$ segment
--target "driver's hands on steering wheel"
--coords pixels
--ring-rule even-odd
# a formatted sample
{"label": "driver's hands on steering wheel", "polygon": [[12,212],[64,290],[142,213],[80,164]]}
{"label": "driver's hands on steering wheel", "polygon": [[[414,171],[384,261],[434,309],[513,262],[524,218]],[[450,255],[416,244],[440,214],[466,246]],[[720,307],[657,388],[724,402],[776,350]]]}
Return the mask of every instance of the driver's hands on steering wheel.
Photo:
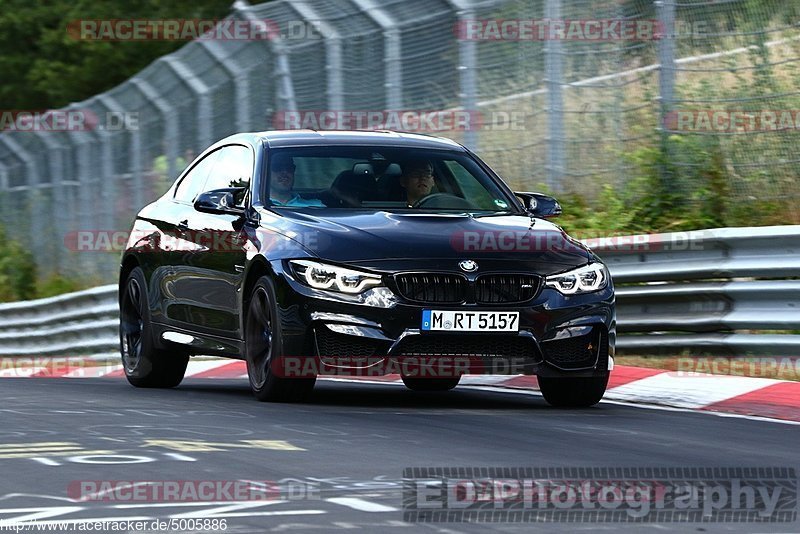
{"label": "driver's hands on steering wheel", "polygon": [[436,192],[428,195],[419,199],[410,206],[413,208],[421,208],[428,204],[435,204],[431,207],[438,208],[465,209],[474,209],[475,207],[473,203],[462,197],[449,193]]}

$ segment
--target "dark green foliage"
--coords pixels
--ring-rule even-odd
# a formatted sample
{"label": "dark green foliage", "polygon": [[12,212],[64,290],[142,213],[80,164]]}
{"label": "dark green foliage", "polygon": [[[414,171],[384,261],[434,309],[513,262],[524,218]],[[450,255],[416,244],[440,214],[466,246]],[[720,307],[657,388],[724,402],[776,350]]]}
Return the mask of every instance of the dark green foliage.
{"label": "dark green foliage", "polygon": [[159,19],[170,18],[193,19],[221,19],[230,14],[231,0],[172,0],[165,2],[154,0],[107,0],[100,2],[92,0],[5,0],[0,11],[0,69],[3,78],[0,84],[0,109],[13,109],[38,110],[58,108],[105,91],[125,81],[162,55],[175,51],[186,43],[178,41],[157,41],[113,42],[76,40],[67,33],[68,23],[82,19]]}

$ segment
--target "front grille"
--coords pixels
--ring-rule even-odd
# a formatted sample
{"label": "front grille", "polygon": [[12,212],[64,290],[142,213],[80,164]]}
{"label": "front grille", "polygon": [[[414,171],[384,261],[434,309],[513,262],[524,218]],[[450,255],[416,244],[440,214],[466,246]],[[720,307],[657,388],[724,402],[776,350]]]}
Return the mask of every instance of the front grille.
{"label": "front grille", "polygon": [[475,302],[482,304],[502,304],[521,303],[532,299],[538,293],[541,282],[541,277],[535,275],[519,274],[489,274],[478,277],[474,285]]}
{"label": "front grille", "polygon": [[458,357],[473,356],[495,358],[537,358],[537,352],[534,342],[528,338],[520,336],[461,336],[457,337],[450,335],[415,335],[404,338],[393,352],[392,356],[435,356]]}
{"label": "front grille", "polygon": [[457,304],[466,300],[468,284],[466,278],[457,274],[417,273],[408,273],[395,276],[397,287],[402,297],[406,300],[423,303]]}
{"label": "front grille", "polygon": [[[607,355],[607,344],[604,340],[604,336],[596,332],[592,332],[586,335],[556,340],[545,341],[541,344],[545,359],[557,367],[564,369],[574,369],[592,367],[598,360],[598,356]],[[591,342],[591,350],[589,347]]]}
{"label": "front grille", "polygon": [[405,273],[395,276],[398,291],[403,298],[411,302],[437,304],[459,304],[465,302],[473,302],[479,304],[516,304],[526,302],[532,299],[538,294],[542,280],[539,276],[529,274],[501,273],[480,275],[474,282],[469,282],[465,276],[459,274],[441,273]]}
{"label": "front grille", "polygon": [[342,334],[331,331],[324,327],[315,329],[318,355],[323,358],[358,358],[369,357],[379,353],[381,348],[389,348],[381,346],[387,344],[380,341],[365,337]]}

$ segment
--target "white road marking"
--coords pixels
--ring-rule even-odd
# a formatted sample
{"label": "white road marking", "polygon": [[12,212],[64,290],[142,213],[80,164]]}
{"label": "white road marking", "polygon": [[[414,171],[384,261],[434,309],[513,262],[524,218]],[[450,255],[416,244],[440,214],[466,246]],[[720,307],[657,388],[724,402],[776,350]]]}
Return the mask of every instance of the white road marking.
{"label": "white road marking", "polygon": [[[251,501],[231,503],[226,503],[225,505],[216,507],[210,509],[170,515],[170,518],[194,518],[217,517],[236,517],[230,513],[240,510],[265,506],[286,502],[285,500],[276,500],[274,501]],[[246,513],[245,516],[251,513]]]}
{"label": "white road marking", "polygon": [[63,375],[64,378],[94,378],[101,377],[106,375],[123,369],[123,365],[98,365],[94,366],[89,366],[81,367]]}
{"label": "white road marking", "polygon": [[48,458],[34,457],[36,458],[30,458],[30,459],[38,462],[45,465],[50,466],[58,466],[62,465],[60,463]]}
{"label": "white road marking", "polygon": [[[611,404],[651,410],[676,412],[697,414],[720,417],[733,418],[798,426],[800,426],[800,421],[795,421],[772,418],[761,416],[748,415],[683,408],[650,404],[642,404],[632,401],[628,401],[612,400],[604,398],[600,404]],[[515,389],[510,389],[487,386],[466,386],[466,388],[481,391],[487,391],[497,393],[502,393],[532,396],[542,398],[541,392],[535,390]]]}
{"label": "white road marking", "polygon": [[684,408],[700,408],[766,387],[776,383],[773,379],[697,374],[678,376],[668,372],[655,375],[631,382],[608,390],[605,397],[610,400],[635,401],[639,403],[658,404]]}
{"label": "white road marking", "polygon": [[[227,518],[244,517],[267,516],[280,516],[303,515],[320,515],[328,513],[322,510],[310,509],[312,510],[299,510],[277,511],[253,512],[229,513],[216,516],[209,516],[213,518]],[[195,515],[190,517],[196,517]]]}
{"label": "white road marking", "polygon": [[163,453],[165,456],[170,457],[178,461],[193,462],[197,461],[196,459],[182,454],[171,452],[169,453]]}
{"label": "white road marking", "polygon": [[230,364],[233,360],[224,359],[222,360],[200,361],[190,361],[187,367],[185,377],[188,378],[198,374]]}
{"label": "white road marking", "polygon": [[325,501],[348,507],[355,510],[366,512],[389,512],[398,511],[398,509],[393,507],[368,501],[359,498],[351,497],[336,497],[324,499]]}
{"label": "white road marking", "polygon": [[33,521],[41,522],[40,519],[54,517],[64,515],[83,510],[83,507],[73,506],[65,506],[61,507],[48,507],[26,508],[6,509],[0,510],[0,514],[10,514],[23,513],[24,515],[17,516],[0,520],[0,525],[5,526],[24,522]]}
{"label": "white road marking", "polygon": [[[203,502],[175,502],[153,503],[126,504],[112,505],[112,508],[119,509],[152,508],[193,507],[214,506],[219,506],[227,508],[242,503],[252,503],[256,501],[205,501]],[[273,501],[259,501],[262,505],[284,503],[289,501],[283,500],[277,500]]]}

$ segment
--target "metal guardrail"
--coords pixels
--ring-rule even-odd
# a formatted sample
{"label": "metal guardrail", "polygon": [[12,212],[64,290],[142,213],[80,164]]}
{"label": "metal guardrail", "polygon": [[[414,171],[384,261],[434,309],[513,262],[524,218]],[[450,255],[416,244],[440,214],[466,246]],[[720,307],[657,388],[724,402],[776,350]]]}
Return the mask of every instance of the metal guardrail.
{"label": "metal guardrail", "polygon": [[[800,226],[776,226],[770,227],[717,229],[689,232],[593,239],[586,241],[607,263],[617,286],[618,351],[639,354],[666,353],[675,354],[682,351],[718,353],[740,356],[761,354],[797,356],[800,352]],[[118,306],[116,285],[108,285],[51,298],[0,305],[0,356],[86,355],[118,351]]]}
{"label": "metal guardrail", "polygon": [[608,265],[616,284],[618,327],[617,349],[622,352],[646,354],[665,352],[672,354],[682,351],[718,353],[736,356],[767,354],[775,356],[800,356],[800,293],[800,225],[745,228],[731,228],[589,240],[593,249]]}
{"label": "metal guardrail", "polygon": [[0,356],[22,356],[89,355],[117,351],[119,347],[117,285],[106,285],[86,290],[43,299],[10,303],[0,305]]}

